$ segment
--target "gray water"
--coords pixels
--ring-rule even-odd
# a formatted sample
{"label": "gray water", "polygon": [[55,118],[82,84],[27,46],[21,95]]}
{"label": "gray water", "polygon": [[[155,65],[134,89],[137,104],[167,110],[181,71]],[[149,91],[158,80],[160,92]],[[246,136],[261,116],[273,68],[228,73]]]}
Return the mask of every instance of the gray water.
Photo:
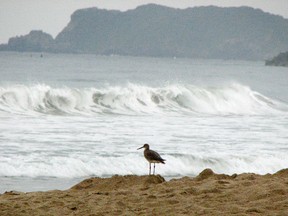
{"label": "gray water", "polygon": [[194,176],[207,167],[212,168],[215,172],[231,174],[245,172],[253,172],[262,174],[275,172],[288,166],[287,156],[288,150],[287,142],[288,116],[288,68],[264,66],[264,62],[180,59],[83,55],[43,54],[42,58],[38,53],[0,53],[0,179],[1,183],[0,192],[11,190],[29,191],[40,190],[65,189],[85,178],[92,176],[108,177],[117,174],[123,175],[130,174],[144,175],[148,173],[148,162],[144,159],[142,151],[136,149],[147,143],[167,160],[165,165],[156,165],[156,173],[168,178],[184,176]]}

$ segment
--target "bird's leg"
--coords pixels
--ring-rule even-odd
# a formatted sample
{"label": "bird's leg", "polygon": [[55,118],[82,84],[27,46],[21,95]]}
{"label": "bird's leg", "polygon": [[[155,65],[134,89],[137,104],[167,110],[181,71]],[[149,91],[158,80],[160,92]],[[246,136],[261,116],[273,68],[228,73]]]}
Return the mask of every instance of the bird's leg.
{"label": "bird's leg", "polygon": [[154,168],[153,175],[155,175],[155,162],[154,164]]}
{"label": "bird's leg", "polygon": [[149,175],[151,175],[151,163],[149,163]]}

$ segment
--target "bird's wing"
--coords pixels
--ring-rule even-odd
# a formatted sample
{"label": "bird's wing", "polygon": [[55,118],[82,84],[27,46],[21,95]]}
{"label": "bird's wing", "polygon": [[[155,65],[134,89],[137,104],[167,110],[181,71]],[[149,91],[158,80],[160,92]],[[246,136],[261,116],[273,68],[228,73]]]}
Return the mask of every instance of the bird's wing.
{"label": "bird's wing", "polygon": [[148,153],[147,151],[146,157],[152,160],[164,161],[163,157],[162,159],[161,157],[158,153],[152,150],[151,149]]}

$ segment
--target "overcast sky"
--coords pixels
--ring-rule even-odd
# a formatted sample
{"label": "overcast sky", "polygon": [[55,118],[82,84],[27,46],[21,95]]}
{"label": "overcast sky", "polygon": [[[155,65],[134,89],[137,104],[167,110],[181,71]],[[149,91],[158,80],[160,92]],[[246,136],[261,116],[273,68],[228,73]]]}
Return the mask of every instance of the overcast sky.
{"label": "overcast sky", "polygon": [[32,30],[41,30],[52,35],[54,37],[67,25],[70,19],[70,15],[76,10],[81,8],[94,7],[109,9],[115,9],[123,11],[137,7],[137,6],[149,3],[154,3],[177,8],[185,8],[189,7],[213,5],[224,7],[237,6],[248,6],[261,9],[266,12],[283,16],[283,17],[288,18],[288,0],[156,0],[152,1],[146,0],[0,0],[0,43],[7,43],[9,38],[11,37],[28,34]]}

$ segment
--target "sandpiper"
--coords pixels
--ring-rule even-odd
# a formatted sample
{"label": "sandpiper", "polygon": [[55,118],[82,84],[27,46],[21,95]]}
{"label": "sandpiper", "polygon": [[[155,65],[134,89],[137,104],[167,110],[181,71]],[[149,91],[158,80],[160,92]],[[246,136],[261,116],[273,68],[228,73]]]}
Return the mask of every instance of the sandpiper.
{"label": "sandpiper", "polygon": [[153,176],[155,173],[155,163],[162,163],[165,164],[165,159],[161,158],[161,157],[158,153],[154,151],[149,149],[149,144],[144,144],[143,146],[137,149],[138,150],[143,148],[145,149],[144,152],[144,156],[147,160],[149,163],[149,175],[151,175],[151,163],[154,163],[154,165]]}

